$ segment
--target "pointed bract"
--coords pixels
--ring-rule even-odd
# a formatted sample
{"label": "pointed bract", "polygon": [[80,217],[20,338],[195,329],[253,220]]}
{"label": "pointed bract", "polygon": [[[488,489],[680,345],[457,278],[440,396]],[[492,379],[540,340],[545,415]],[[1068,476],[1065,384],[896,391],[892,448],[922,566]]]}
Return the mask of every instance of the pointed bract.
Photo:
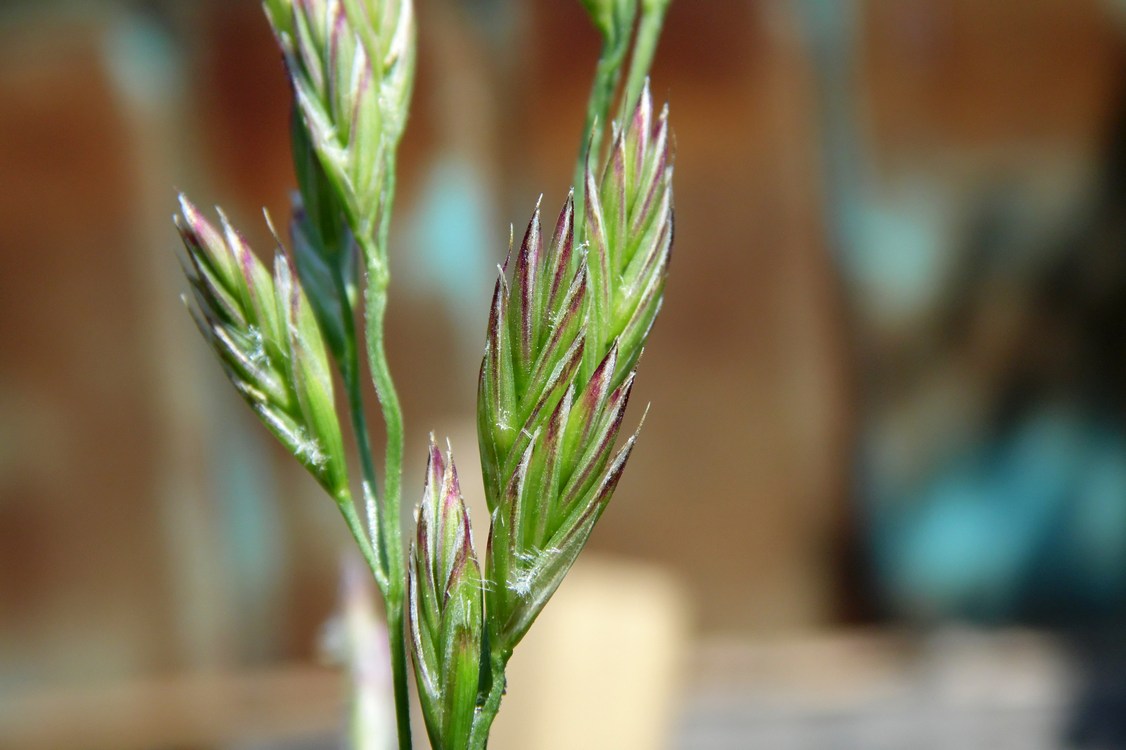
{"label": "pointed bract", "polygon": [[[626,127],[617,131],[607,164],[598,180],[589,168],[586,177],[586,230],[593,267],[599,270],[593,283],[600,325],[594,330],[596,351],[603,352],[610,341],[618,340],[621,353],[612,382],[619,384],[635,367],[646,338],[660,308],[673,240],[672,171],[669,146],[667,106],[655,118],[647,82]],[[591,371],[597,359],[589,353],[583,370]]]}
{"label": "pointed bract", "polygon": [[483,624],[481,571],[473,547],[469,517],[463,501],[452,456],[443,457],[431,438],[423,498],[417,512],[416,531],[408,574],[409,618],[419,696],[432,746],[457,750],[466,747],[477,698]]}

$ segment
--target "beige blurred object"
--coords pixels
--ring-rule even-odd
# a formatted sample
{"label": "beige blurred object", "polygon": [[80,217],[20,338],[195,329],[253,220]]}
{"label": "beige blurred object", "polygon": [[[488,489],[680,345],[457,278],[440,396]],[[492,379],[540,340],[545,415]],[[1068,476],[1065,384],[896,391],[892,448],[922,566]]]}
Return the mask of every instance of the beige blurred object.
{"label": "beige blurred object", "polygon": [[489,745],[499,750],[654,750],[665,747],[679,717],[680,685],[690,630],[686,592],[670,574],[656,566],[584,554],[515,652],[508,671],[508,690]]}

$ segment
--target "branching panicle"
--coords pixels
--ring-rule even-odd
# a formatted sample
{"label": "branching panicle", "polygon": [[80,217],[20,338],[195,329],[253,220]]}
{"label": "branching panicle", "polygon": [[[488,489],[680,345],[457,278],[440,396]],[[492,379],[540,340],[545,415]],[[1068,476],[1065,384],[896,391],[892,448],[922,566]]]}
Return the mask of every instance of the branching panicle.
{"label": "branching panicle", "polygon": [[[470,524],[453,461],[431,443],[425,487],[409,555],[404,554],[399,518],[404,440],[402,413],[384,350],[384,319],[387,306],[389,221],[394,198],[396,150],[405,126],[415,67],[415,19],[411,0],[263,0],[293,87],[292,148],[298,189],[289,223],[293,260],[279,251],[270,272],[223,216],[217,229],[184,198],[177,222],[186,250],[191,313],[240,394],[282,443],[334,498],[384,597],[400,750],[411,748],[406,655],[408,631],[423,713],[432,745],[449,750],[483,750],[504,691],[507,659],[569,570],[609,502],[636,441],[636,432],[617,447],[641,349],[661,305],[672,240],[672,202],[667,111],[655,115],[645,79],[669,0],[582,0],[603,37],[574,183],[549,238],[542,233],[539,205],[518,247],[512,241],[493,294],[478,393],[478,429],[486,497],[491,519],[484,575],[473,546]],[[330,354],[342,378],[362,472],[364,524],[353,504],[333,394]],[[361,376],[364,349],[387,437],[383,465],[378,472],[366,421]],[[604,133],[632,39],[634,48],[620,108],[626,115]],[[364,326],[356,326],[362,303]]]}

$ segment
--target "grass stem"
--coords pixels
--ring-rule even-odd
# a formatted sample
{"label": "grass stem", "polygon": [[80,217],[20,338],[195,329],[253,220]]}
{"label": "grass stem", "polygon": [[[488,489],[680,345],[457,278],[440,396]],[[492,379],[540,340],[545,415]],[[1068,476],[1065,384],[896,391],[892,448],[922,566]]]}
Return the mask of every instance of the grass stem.
{"label": "grass stem", "polygon": [[369,366],[385,426],[386,442],[384,465],[384,486],[380,504],[379,528],[387,570],[387,586],[384,594],[390,642],[392,672],[400,750],[409,750],[411,746],[410,716],[406,658],[407,648],[404,624],[405,567],[401,525],[401,486],[405,435],[401,407],[386,357],[384,330],[390,276],[387,263],[390,214],[395,191],[394,164],[393,160],[387,166],[377,238],[360,240],[368,244],[363,253],[368,265],[368,277],[365,289],[366,339]]}

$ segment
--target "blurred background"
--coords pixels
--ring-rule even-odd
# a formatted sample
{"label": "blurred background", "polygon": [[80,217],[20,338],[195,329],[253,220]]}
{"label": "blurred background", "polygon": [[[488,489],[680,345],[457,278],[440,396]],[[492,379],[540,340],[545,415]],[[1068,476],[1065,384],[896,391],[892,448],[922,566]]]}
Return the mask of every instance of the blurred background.
{"label": "blurred background", "polygon": [[[647,348],[631,418],[653,403],[630,468],[580,563],[515,658],[496,748],[1126,748],[1126,5],[1108,0],[675,0],[652,74],[655,97],[670,100],[676,143],[677,234],[664,311]],[[260,253],[271,249],[260,207],[284,217],[294,180],[288,160],[288,85],[268,28],[254,0],[4,0],[0,5],[0,747],[178,750],[339,747],[346,687],[329,653],[348,538],[334,508],[241,404],[185,314],[172,214],[178,189],[201,205],[221,204]],[[488,298],[510,225],[523,226],[541,193],[549,213],[565,199],[599,42],[578,2],[555,0],[418,0],[420,72],[400,165],[388,347],[407,419],[407,501],[420,493],[426,434],[449,435],[472,500],[480,505],[473,414]]]}

